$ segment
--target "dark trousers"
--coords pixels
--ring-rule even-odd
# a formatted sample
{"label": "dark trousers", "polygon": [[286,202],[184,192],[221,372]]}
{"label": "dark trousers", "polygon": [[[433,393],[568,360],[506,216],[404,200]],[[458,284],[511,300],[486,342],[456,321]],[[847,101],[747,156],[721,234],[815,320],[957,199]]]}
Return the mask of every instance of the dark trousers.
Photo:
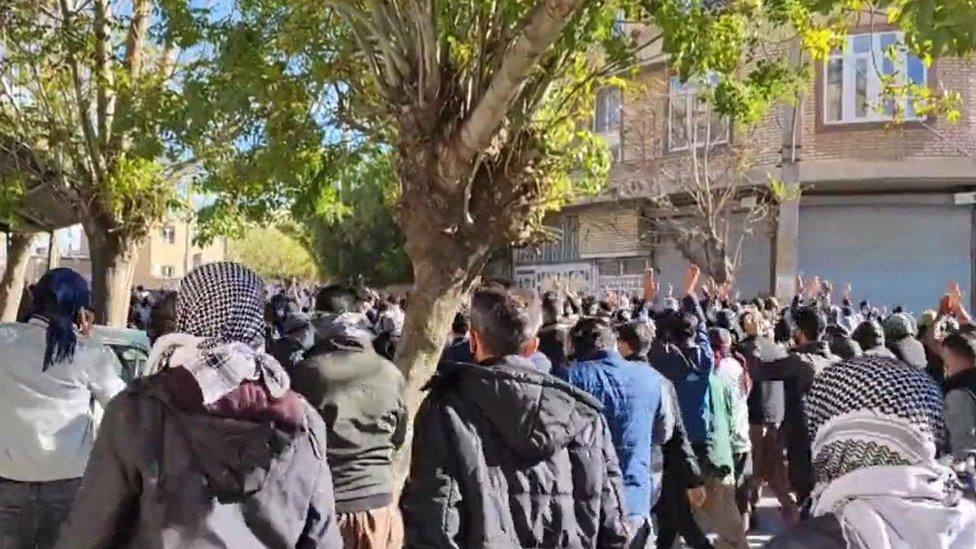
{"label": "dark trousers", "polygon": [[67,519],[81,479],[74,479],[44,482],[20,482],[0,479],[0,549],[41,549],[53,547],[58,539],[62,523]]}
{"label": "dark trousers", "polygon": [[657,541],[656,545],[658,549],[671,549],[678,535],[682,537],[687,545],[694,549],[712,549],[713,546],[696,522],[688,500],[686,492],[681,483],[670,482],[664,482],[660,500],[654,510],[658,520]]}

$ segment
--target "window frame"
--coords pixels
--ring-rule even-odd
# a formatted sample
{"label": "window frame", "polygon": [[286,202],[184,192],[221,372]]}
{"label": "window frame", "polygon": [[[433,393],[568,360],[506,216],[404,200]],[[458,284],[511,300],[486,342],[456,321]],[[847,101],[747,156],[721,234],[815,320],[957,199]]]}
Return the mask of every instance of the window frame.
{"label": "window frame", "polygon": [[[623,121],[623,96],[622,91],[619,87],[613,86],[605,86],[596,91],[594,99],[594,114],[592,124],[592,129],[594,133],[603,135],[619,133],[622,127]],[[616,120],[611,124],[608,117],[606,127],[600,128],[600,114],[601,98],[616,96]],[[605,116],[609,112],[609,109],[604,109]]]}
{"label": "window frame", "polygon": [[[889,46],[882,44],[886,37],[895,36],[895,45],[904,45],[904,33],[894,26],[878,29],[855,29],[846,36],[844,49],[830,53],[822,63],[817,74],[817,113],[816,118],[818,130],[830,130],[844,128],[861,128],[888,124],[894,121],[894,115],[889,115],[878,109],[882,86],[880,72],[884,70],[883,65],[888,59],[884,52]],[[828,120],[829,106],[829,73],[831,61],[842,60],[841,81],[841,111],[839,120]],[[857,102],[856,64],[865,60],[868,64],[865,92],[867,105],[866,116],[856,117]],[[900,84],[906,81],[912,57],[921,62],[913,53],[905,51],[892,64],[892,70]],[[903,125],[924,122],[928,118],[908,114],[907,110],[911,105],[906,97],[903,101]],[[931,89],[935,82],[934,63],[928,67],[922,66],[923,85]],[[854,52],[854,39],[869,36],[871,40],[869,52]],[[848,116],[848,110],[854,112],[853,116]],[[882,64],[880,71],[878,63]]]}
{"label": "window frame", "polygon": [[[714,147],[731,144],[731,125],[727,117],[718,117],[725,119],[725,128],[724,137],[715,140],[712,133],[713,121],[717,116],[707,100],[700,98],[700,86],[687,82],[681,82],[679,76],[671,76],[668,80],[668,109],[666,135],[667,152],[675,152],[688,151],[693,148]],[[674,142],[674,121],[675,105],[679,97],[684,104],[684,117],[686,128],[685,144],[676,146]],[[697,101],[701,101],[707,106],[708,118],[706,136],[702,142],[698,140]]]}
{"label": "window frame", "polygon": [[165,225],[160,231],[160,236],[164,243],[168,245],[175,245],[176,241],[176,229],[174,225]]}

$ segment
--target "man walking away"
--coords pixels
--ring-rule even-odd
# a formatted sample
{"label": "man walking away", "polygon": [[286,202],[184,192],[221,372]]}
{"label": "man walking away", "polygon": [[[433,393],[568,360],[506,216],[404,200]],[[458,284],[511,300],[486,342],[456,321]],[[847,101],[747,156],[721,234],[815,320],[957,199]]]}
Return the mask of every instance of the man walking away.
{"label": "man walking away", "polygon": [[[650,319],[642,321],[632,321],[618,327],[618,349],[625,359],[651,369],[659,378],[662,389],[662,413],[655,418],[654,433],[654,444],[651,462],[653,492],[651,498],[651,506],[660,524],[675,525],[667,533],[666,545],[672,545],[676,534],[680,534],[692,546],[711,546],[704,534],[692,517],[693,511],[699,511],[705,500],[704,482],[696,457],[688,439],[680,411],[677,394],[672,384],[649,365],[646,357],[655,338],[656,328]],[[673,520],[672,515],[683,515],[687,520]]]}
{"label": "man walking away", "polygon": [[91,407],[94,400],[104,407],[114,395],[126,387],[116,370],[119,366],[113,353],[101,344],[77,335],[90,327],[84,308],[91,304],[88,284],[79,274],[69,269],[61,268],[47,272],[35,286],[32,312],[27,323],[0,324],[0,437],[3,447],[0,457],[0,547],[53,547],[61,525],[68,515],[92,448],[97,424]]}
{"label": "man walking away", "polygon": [[976,451],[976,334],[969,332],[949,335],[942,343],[942,354],[945,366],[945,417],[949,440],[949,447],[955,460],[965,460],[971,452]]}
{"label": "man walking away", "polygon": [[281,337],[268,345],[268,353],[272,356],[289,372],[303,359],[305,354],[311,347],[314,341],[314,334],[309,316],[300,312],[292,312],[282,322],[283,332]]}
{"label": "man walking away", "polygon": [[331,476],[325,458],[325,429],[320,416],[289,387],[288,374],[264,349],[263,324],[264,283],[255,273],[236,263],[218,262],[199,266],[182,279],[177,300],[177,331],[157,339],[149,356],[150,371],[159,372],[118,395],[109,405],[72,512],[58,546],[63,549],[102,547],[172,549],[204,547],[283,547],[337,549],[342,546],[335,521]]}
{"label": "man walking away", "polygon": [[652,446],[663,444],[664,433],[659,440],[653,440],[652,434],[658,418],[664,415],[662,408],[660,375],[648,367],[624,360],[618,351],[616,336],[608,322],[599,318],[584,318],[571,329],[570,339],[575,359],[563,373],[570,384],[589,393],[602,402],[604,415],[610,428],[623,476],[627,511],[633,534],[631,547],[653,547],[655,538],[651,516],[651,495],[660,491],[654,483],[651,467]]}
{"label": "man walking away", "polygon": [[354,289],[341,286],[330,286],[321,290],[316,299],[316,307],[320,316],[316,322],[316,340],[306,359],[292,370],[292,384],[321,414],[325,420],[328,434],[327,455],[333,478],[339,527],[347,549],[398,549],[402,544],[402,520],[393,499],[393,457],[404,441],[407,422],[403,398],[404,380],[396,366],[376,353],[362,317],[359,299]]}
{"label": "man walking away", "polygon": [[754,381],[773,380],[784,380],[785,398],[785,416],[783,425],[785,432],[790,481],[800,503],[807,503],[814,487],[814,480],[810,452],[811,441],[807,429],[807,420],[803,405],[803,399],[807,393],[816,374],[826,367],[841,361],[829,351],[828,343],[822,339],[826,330],[825,318],[813,307],[800,307],[795,314],[794,348],[787,357],[770,362],[764,362],[752,372]]}
{"label": "man walking away", "polygon": [[540,312],[534,297],[518,294],[508,289],[491,287],[476,290],[471,300],[471,345],[475,364],[445,363],[429,384],[429,392],[416,417],[410,474],[401,503],[404,514],[407,547],[484,548],[535,547],[624,548],[628,540],[620,472],[609,430],[598,402],[586,393],[534,368],[527,358],[536,351]]}

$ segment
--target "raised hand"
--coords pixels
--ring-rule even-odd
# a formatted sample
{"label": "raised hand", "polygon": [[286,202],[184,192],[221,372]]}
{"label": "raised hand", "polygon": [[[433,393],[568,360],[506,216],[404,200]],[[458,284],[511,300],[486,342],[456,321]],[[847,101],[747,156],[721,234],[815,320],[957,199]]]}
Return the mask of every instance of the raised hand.
{"label": "raised hand", "polygon": [[684,278],[684,295],[694,295],[695,289],[697,287],[701,272],[700,268],[694,264],[690,264]]}

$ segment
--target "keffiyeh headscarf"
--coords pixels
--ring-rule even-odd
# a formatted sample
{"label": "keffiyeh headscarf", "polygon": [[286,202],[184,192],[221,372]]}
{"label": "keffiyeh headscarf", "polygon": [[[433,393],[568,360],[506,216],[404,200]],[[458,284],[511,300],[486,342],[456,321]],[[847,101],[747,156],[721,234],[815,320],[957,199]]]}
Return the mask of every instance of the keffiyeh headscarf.
{"label": "keffiyeh headscarf", "polygon": [[245,380],[261,380],[272,398],[280,398],[289,389],[289,379],[281,365],[264,351],[264,283],[254,272],[241,265],[229,261],[202,265],[185,276],[179,288],[176,306],[177,333],[166,335],[157,340],[150,354],[149,360],[151,371],[156,372],[172,367],[181,367],[190,372],[201,389],[204,405],[212,404],[232,391]]}
{"label": "keffiyeh headscarf", "polygon": [[833,512],[841,524],[849,547],[886,548],[935,547],[976,547],[976,510],[971,502],[960,500],[952,471],[937,461],[937,448],[942,447],[945,430],[942,394],[932,379],[924,372],[890,358],[863,356],[826,368],[815,377],[805,402],[809,431],[812,441],[811,451],[817,484],[813,496],[812,515],[817,516]]}

